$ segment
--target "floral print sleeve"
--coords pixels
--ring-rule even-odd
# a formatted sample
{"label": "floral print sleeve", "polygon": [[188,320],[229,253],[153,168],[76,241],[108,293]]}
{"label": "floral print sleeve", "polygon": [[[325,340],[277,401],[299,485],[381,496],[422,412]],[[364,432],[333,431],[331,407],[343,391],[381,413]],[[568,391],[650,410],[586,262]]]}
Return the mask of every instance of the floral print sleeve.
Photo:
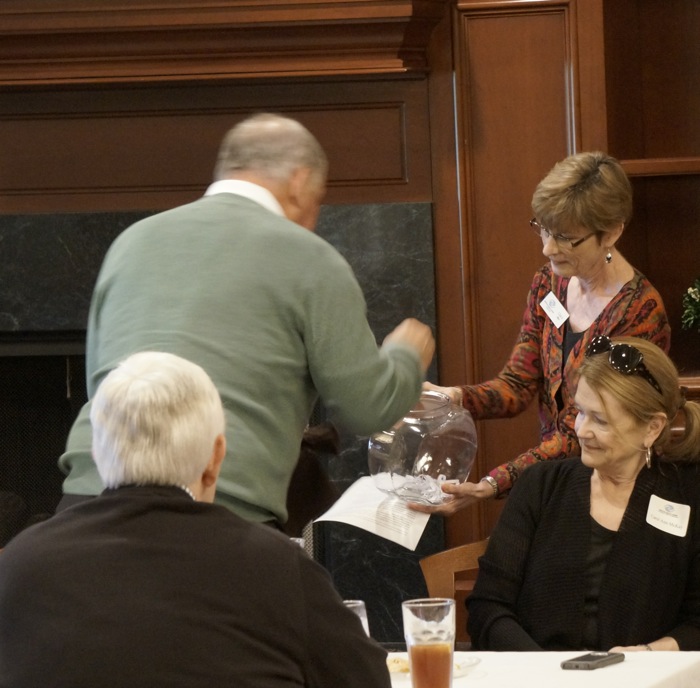
{"label": "floral print sleeve", "polygon": [[[557,278],[546,265],[534,277],[517,342],[505,366],[493,380],[464,388],[464,404],[476,420],[511,417],[523,411],[536,394],[539,414],[541,444],[524,452],[512,460],[493,469],[490,474],[498,483],[499,495],[508,492],[523,470],[537,461],[563,458],[579,454],[579,447],[574,428],[576,412],[573,402],[576,386],[576,371],[585,354],[590,339],[599,334],[614,336],[635,336],[652,340],[668,353],[670,345],[670,327],[662,300],[658,292],[642,274],[637,272],[611,301],[575,345],[567,361],[563,365],[562,356],[564,325],[556,328],[540,306],[542,299],[552,290],[561,303],[565,303],[568,279]],[[557,406],[558,391],[563,402],[563,409]]]}

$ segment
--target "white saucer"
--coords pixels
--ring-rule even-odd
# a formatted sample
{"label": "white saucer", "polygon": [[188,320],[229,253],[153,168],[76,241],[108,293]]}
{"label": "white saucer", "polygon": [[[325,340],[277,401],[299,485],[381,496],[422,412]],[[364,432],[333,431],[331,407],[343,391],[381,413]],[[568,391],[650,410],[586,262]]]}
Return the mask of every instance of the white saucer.
{"label": "white saucer", "polygon": [[[479,658],[473,656],[468,652],[454,652],[453,679],[458,678],[466,675],[480,662]],[[390,672],[392,685],[399,685],[410,684],[410,672]],[[405,652],[389,652],[388,658],[396,657],[408,660],[408,654]]]}

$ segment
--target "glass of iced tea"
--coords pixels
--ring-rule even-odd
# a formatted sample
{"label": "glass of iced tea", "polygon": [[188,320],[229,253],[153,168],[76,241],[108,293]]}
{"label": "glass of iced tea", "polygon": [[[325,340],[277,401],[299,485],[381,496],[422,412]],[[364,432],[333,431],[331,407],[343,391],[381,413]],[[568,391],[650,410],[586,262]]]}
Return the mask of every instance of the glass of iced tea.
{"label": "glass of iced tea", "polygon": [[450,688],[452,684],[452,677],[455,631],[455,600],[447,598],[422,598],[402,602],[402,611],[404,632],[409,658],[412,688]]}

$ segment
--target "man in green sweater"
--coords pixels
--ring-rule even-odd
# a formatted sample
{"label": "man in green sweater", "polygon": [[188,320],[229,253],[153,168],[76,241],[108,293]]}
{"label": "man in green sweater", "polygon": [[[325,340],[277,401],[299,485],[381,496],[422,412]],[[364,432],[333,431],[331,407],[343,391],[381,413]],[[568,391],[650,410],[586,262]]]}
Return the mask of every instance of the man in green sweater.
{"label": "man in green sweater", "polygon": [[[365,300],[349,265],[331,245],[313,233],[326,183],[327,159],[318,141],[298,122],[278,115],[264,114],[248,118],[232,129],[222,141],[213,183],[200,200],[139,221],[119,235],[106,255],[92,296],[87,335],[87,380],[89,400],[106,374],[131,353],[148,350],[171,352],[203,367],[217,386],[225,406],[229,455],[218,481],[217,500],[248,520],[283,524],[286,520],[286,491],[297,460],[303,431],[319,395],[337,425],[361,435],[392,426],[416,401],[435,347],[430,327],[412,319],[405,320],[378,346],[367,322]],[[103,488],[91,457],[90,401],[77,417],[59,464],[65,474],[63,507],[79,496],[98,494]]]}

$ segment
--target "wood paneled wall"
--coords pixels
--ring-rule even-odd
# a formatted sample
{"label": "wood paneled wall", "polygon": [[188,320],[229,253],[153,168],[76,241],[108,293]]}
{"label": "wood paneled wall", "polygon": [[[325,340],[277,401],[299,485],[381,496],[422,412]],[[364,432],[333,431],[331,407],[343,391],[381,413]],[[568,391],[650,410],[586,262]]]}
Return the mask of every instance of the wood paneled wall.
{"label": "wood paneled wall", "polygon": [[175,85],[155,84],[148,87],[104,87],[14,90],[0,95],[0,212],[13,213],[156,209],[170,207],[197,198],[210,182],[219,144],[226,131],[244,116],[257,111],[278,111],[302,121],[320,140],[330,159],[330,177],[327,204],[350,203],[424,201],[431,200],[431,176],[427,79],[402,77],[388,80],[321,81]]}

